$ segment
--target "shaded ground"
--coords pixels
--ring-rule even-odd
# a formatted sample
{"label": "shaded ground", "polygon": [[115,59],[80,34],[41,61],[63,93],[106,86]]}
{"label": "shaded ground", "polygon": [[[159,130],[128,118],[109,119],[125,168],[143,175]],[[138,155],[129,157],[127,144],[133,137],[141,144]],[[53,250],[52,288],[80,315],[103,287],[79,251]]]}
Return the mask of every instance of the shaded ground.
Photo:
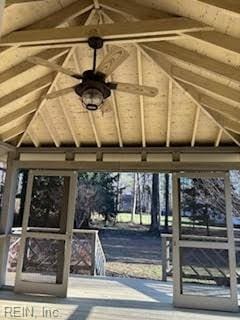
{"label": "shaded ground", "polygon": [[114,227],[103,228],[100,232],[100,237],[107,260],[107,275],[112,276],[129,277],[160,280],[161,270],[161,241],[159,237],[154,236],[148,232],[148,226],[132,225],[123,223],[119,223]]}

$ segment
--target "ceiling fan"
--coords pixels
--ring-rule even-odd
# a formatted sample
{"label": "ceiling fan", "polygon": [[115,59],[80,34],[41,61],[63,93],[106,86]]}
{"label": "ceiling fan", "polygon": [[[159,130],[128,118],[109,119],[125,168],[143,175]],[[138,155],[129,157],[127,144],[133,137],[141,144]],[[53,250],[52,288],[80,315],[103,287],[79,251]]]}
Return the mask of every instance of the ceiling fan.
{"label": "ceiling fan", "polygon": [[44,97],[48,99],[53,99],[69,93],[74,92],[80,97],[84,108],[85,108],[89,111],[95,111],[100,109],[105,101],[111,94],[111,90],[116,90],[133,94],[154,97],[158,94],[158,90],[153,87],[124,83],[114,82],[107,82],[106,78],[114,72],[129,56],[128,52],[122,48],[114,45],[111,50],[103,59],[99,66],[96,68],[97,60],[97,51],[103,47],[103,39],[99,37],[89,37],[88,42],[89,46],[94,50],[93,61],[93,66],[92,70],[87,70],[81,75],[60,66],[54,63],[35,56],[27,58],[31,63],[44,66],[56,71],[61,72],[80,81],[80,83],[72,87],[53,92]]}

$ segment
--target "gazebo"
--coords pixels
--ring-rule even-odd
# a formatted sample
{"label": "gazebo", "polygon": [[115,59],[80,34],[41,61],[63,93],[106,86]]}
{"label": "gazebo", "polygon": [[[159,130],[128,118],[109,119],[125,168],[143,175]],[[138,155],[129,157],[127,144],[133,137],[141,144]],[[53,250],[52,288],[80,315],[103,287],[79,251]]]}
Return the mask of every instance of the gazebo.
{"label": "gazebo", "polygon": [[[15,202],[17,175],[19,169],[30,169],[24,216],[21,248],[15,287],[15,291],[66,296],[68,277],[69,259],[76,190],[76,171],[122,171],[173,172],[173,205],[174,223],[173,227],[174,279],[174,306],[231,311],[238,311],[235,252],[232,219],[229,171],[240,169],[240,17],[240,4],[238,0],[154,0],[150,1],[136,0],[119,1],[113,0],[1,0],[0,9],[1,34],[0,47],[0,157],[7,167],[3,206],[0,218],[0,285],[4,287],[9,240],[8,236],[11,232]],[[181,180],[183,178],[222,179],[225,185],[226,225],[227,235],[225,240],[206,241],[183,238],[181,232],[180,205]],[[182,288],[181,255],[184,248],[201,248],[226,251],[228,255],[230,296],[221,298],[185,294]],[[58,233],[28,231],[28,221],[34,177],[39,175],[63,176],[65,180],[66,207],[63,220]],[[63,241],[60,280],[53,285],[23,281],[21,275],[26,239],[30,237],[42,238]],[[106,76],[106,81],[112,82],[111,93],[93,110],[72,88],[84,81],[83,72],[92,68],[94,52],[96,53],[96,66],[105,62],[101,70]],[[95,50],[89,46],[89,38],[104,42]],[[159,91],[146,94],[146,86]]]}

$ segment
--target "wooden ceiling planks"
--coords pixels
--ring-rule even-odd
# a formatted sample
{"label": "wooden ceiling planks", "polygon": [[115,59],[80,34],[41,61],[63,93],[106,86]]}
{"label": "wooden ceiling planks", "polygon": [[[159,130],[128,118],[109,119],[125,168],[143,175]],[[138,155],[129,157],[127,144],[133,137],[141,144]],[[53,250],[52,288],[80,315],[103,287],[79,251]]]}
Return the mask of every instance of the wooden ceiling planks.
{"label": "wooden ceiling planks", "polygon": [[[0,53],[4,61],[0,66],[0,100],[5,101],[0,111],[0,124],[4,124],[0,132],[7,141],[14,142],[17,137],[24,133],[18,145],[31,143],[37,146],[45,145],[106,146],[165,146],[184,145],[188,146],[232,144],[237,143],[238,122],[239,90],[239,79],[237,69],[240,64],[240,52],[235,37],[239,37],[239,18],[237,7],[222,8],[223,1],[217,5],[215,0],[190,0],[195,4],[190,7],[187,0],[179,1],[154,0],[147,5],[141,0],[129,0],[127,4],[114,0],[84,1],[80,3],[73,0],[62,0],[63,8],[54,0],[45,4],[44,8],[37,1],[11,6],[6,10],[7,21],[3,27],[4,35],[23,28],[30,29],[60,26],[67,27],[68,22],[73,26],[77,23],[100,23],[96,13],[100,7],[105,23],[116,19],[118,23],[129,21],[137,21],[160,18],[177,20],[171,15],[179,15],[196,21],[215,28],[217,31],[207,31],[203,33],[194,33],[168,42],[154,43],[155,49],[160,49],[168,61],[175,66],[173,72],[175,79],[183,81],[182,88],[194,80],[195,88],[200,92],[199,101],[192,99],[161,71],[140,51],[130,43],[123,46],[131,55],[112,76],[113,80],[125,82],[142,83],[158,87],[159,95],[155,98],[138,97],[133,95],[117,92],[112,100],[107,101],[107,112],[103,114],[99,112],[89,115],[81,106],[79,99],[73,94],[66,95],[63,98],[45,102],[45,106],[40,108],[40,113],[35,115],[29,125],[32,115],[36,109],[34,102],[39,99],[45,89],[40,89],[22,98],[14,91],[21,90],[23,95],[29,84],[51,73],[46,68],[31,66],[25,60],[27,56],[38,54],[50,60],[61,59],[69,48],[40,50],[35,48],[17,48]],[[84,44],[77,48],[77,58],[82,70],[91,68],[92,53]],[[70,86],[73,81],[64,76],[58,76],[51,89]],[[71,55],[64,65],[74,69]],[[83,21],[78,20],[78,13],[82,13]],[[14,132],[10,130],[14,123],[16,128]],[[206,81],[213,86],[204,87]],[[108,29],[114,32],[115,25]],[[221,123],[216,126],[216,119]],[[34,10],[34,15],[29,14]],[[5,124],[9,119],[9,125]]]}

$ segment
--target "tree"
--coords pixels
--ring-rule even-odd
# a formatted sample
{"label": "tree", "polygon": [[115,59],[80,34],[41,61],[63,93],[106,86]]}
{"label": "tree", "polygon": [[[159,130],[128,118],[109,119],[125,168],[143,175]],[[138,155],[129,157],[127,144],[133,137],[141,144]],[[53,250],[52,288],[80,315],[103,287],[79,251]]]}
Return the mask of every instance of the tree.
{"label": "tree", "polygon": [[78,180],[78,191],[76,207],[75,224],[76,228],[84,227],[86,228],[90,227],[91,217],[94,212],[96,212],[104,216],[106,224],[109,218],[112,215],[116,216],[116,212],[115,210],[116,206],[115,204],[117,197],[116,191],[117,187],[116,183],[118,176],[110,173],[80,173]]}
{"label": "tree", "polygon": [[[183,212],[186,212],[189,217],[189,219],[193,221],[193,230],[195,227],[195,223],[198,222],[198,224],[205,228],[207,237],[210,235],[210,226],[212,225],[221,224],[226,225],[225,197],[224,192],[224,182],[221,178],[207,179],[195,179],[186,179],[185,183],[182,187],[182,204]],[[205,229],[199,228],[199,231]]]}
{"label": "tree", "polygon": [[33,184],[32,196],[30,209],[29,226],[36,227],[50,227],[55,228],[59,227],[60,217],[64,199],[63,194],[63,187],[64,179],[63,177],[47,176],[35,176]]}
{"label": "tree", "polygon": [[159,221],[160,206],[159,197],[159,174],[154,173],[153,175],[152,173],[152,188],[151,215],[151,223],[149,231],[153,233],[159,233],[160,226]]}

